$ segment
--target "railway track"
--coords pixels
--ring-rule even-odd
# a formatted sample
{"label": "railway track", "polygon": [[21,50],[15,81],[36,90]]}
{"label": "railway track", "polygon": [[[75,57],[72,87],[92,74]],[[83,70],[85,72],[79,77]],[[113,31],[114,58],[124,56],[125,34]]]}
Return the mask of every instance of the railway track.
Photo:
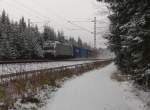
{"label": "railway track", "polygon": [[18,63],[19,62],[4,62],[0,64],[0,75],[10,74],[17,73],[21,73],[26,71],[30,71],[39,70],[52,68],[65,66],[74,65],[86,63],[89,63],[97,61],[104,61],[107,59],[67,59],[69,60],[55,61],[35,61],[31,62],[30,60],[30,62],[26,61],[27,62],[22,61]]}
{"label": "railway track", "polygon": [[11,80],[24,78],[28,78],[32,76],[32,75],[36,75],[35,76],[39,74],[42,74],[46,72],[47,73],[52,73],[50,74],[55,73],[53,74],[66,70],[66,69],[70,69],[74,68],[76,70],[80,69],[82,70],[84,68],[94,68],[98,65],[105,64],[106,62],[106,64],[111,62],[113,60],[107,59],[109,60],[97,61],[89,62],[85,63],[77,64],[70,65],[58,67],[49,68],[45,69],[34,70],[28,71],[23,71],[14,73],[6,74],[1,74],[0,77],[0,81],[1,83],[5,83]]}
{"label": "railway track", "polygon": [[6,61],[8,60],[2,61],[0,61],[0,64],[9,64],[22,63],[34,63],[47,62],[55,62],[68,61],[68,62],[71,61],[93,61],[102,60],[106,60],[106,59],[92,58],[80,58],[76,59],[58,59],[50,60],[46,59],[42,60],[14,60]]}

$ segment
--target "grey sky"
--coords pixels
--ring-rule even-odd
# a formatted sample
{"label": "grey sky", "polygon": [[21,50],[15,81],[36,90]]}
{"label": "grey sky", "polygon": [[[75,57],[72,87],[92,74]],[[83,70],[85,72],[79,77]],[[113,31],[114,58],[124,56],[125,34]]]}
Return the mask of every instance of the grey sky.
{"label": "grey sky", "polygon": [[[89,44],[93,45],[93,35],[89,32],[85,30],[93,31],[93,23],[91,22],[90,21],[96,16],[99,21],[97,27],[101,27],[103,28],[98,29],[99,34],[97,35],[98,43],[97,42],[98,47],[105,47],[104,44],[106,40],[102,38],[102,35],[106,33],[108,31],[109,21],[107,17],[109,13],[107,7],[106,9],[106,4],[102,3],[97,3],[96,0],[0,0],[0,10],[1,12],[4,8],[6,10],[10,17],[17,20],[22,16],[24,16],[26,20],[27,19],[31,19],[31,22],[33,22],[33,24],[38,24],[41,29],[43,27],[42,26],[46,24],[51,26],[55,28],[57,30],[63,30],[66,36],[73,36],[77,39],[79,35],[84,41],[89,43]],[[85,29],[77,30],[81,28],[79,28],[67,22],[70,21],[89,21],[89,22],[72,22],[75,24],[82,27],[87,28]]]}

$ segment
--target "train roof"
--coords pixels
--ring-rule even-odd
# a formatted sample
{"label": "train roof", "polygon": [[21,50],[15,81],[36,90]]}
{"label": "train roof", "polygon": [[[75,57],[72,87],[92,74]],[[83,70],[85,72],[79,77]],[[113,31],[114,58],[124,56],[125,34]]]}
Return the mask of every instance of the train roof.
{"label": "train roof", "polygon": [[64,43],[57,41],[53,41],[47,40],[49,41],[45,41],[44,45],[50,45],[61,44],[71,46],[73,45],[69,43]]}

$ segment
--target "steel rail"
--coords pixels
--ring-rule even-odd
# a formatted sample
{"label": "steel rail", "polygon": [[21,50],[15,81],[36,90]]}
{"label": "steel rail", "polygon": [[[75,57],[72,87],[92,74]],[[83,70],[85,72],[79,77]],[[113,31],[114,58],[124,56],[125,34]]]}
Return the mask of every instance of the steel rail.
{"label": "steel rail", "polygon": [[51,68],[47,69],[35,70],[31,71],[27,71],[16,73],[6,74],[0,75],[0,83],[10,81],[8,80],[12,80],[16,78],[19,79],[17,78],[28,77],[34,75],[43,73],[44,72],[51,73],[58,72],[63,70],[75,68],[76,69],[83,67],[94,66],[97,64],[101,64],[106,62],[110,62],[113,61],[109,59],[109,60],[98,61],[87,63],[79,64],[64,66]]}

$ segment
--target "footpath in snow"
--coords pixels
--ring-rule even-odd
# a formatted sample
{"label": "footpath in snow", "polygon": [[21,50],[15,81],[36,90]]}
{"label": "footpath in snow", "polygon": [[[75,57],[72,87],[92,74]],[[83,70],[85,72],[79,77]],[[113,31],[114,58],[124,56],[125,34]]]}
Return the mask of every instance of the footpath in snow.
{"label": "footpath in snow", "polygon": [[71,80],[67,81],[55,94],[49,101],[48,104],[41,110],[146,110],[146,108],[144,108],[144,104],[140,101],[138,97],[136,96],[130,91],[131,89],[127,83],[120,84],[120,83],[111,79],[111,74],[117,70],[115,65],[113,63],[101,69],[95,70],[87,73],[81,76]]}

